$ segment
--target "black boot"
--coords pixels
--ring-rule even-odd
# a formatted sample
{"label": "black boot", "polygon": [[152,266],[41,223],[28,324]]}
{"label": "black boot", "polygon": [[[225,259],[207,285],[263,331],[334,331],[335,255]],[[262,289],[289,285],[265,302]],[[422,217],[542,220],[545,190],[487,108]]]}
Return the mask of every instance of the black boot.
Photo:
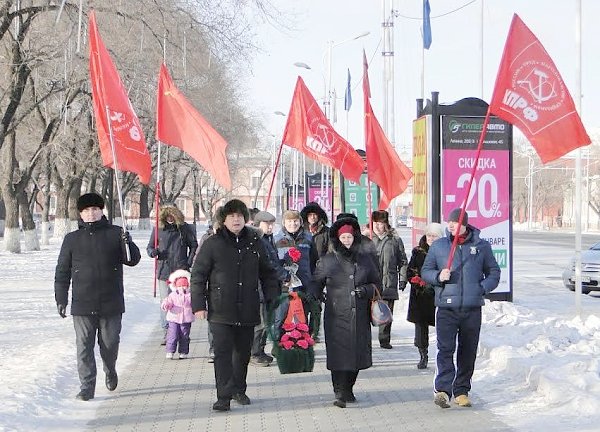
{"label": "black boot", "polygon": [[420,360],[417,366],[418,369],[425,369],[427,368],[428,360],[428,352],[427,348],[419,348],[420,358]]}

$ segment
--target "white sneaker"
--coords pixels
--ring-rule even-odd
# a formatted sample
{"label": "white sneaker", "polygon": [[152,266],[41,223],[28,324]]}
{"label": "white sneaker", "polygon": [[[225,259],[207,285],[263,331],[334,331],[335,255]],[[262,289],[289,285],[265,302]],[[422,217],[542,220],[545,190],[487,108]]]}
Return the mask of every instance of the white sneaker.
{"label": "white sneaker", "polygon": [[173,359],[173,353],[166,353],[166,359]]}
{"label": "white sneaker", "polygon": [[180,353],[179,355],[179,359],[186,359],[188,358],[188,354]]}

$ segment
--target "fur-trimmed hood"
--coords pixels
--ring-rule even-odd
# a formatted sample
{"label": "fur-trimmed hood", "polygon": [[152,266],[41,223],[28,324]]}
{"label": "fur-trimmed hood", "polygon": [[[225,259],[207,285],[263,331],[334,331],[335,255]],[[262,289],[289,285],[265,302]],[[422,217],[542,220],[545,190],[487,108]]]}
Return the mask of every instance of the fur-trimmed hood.
{"label": "fur-trimmed hood", "polygon": [[166,205],[161,207],[159,213],[159,228],[164,228],[167,224],[167,218],[170,214],[175,220],[175,225],[179,226],[183,225],[185,221],[183,213],[176,207],[171,205]]}
{"label": "fur-trimmed hood", "polygon": [[358,245],[360,245],[362,238],[362,234],[360,228],[359,222],[354,218],[346,217],[348,218],[341,218],[335,221],[332,225],[329,231],[330,237],[330,242],[332,247],[334,251],[339,251],[344,250],[341,248],[345,248],[340,241],[338,235],[338,231],[342,226],[347,225],[351,225],[353,228],[353,232],[354,240],[351,249],[357,249]]}
{"label": "fur-trimmed hood", "polygon": [[328,224],[328,217],[324,209],[320,207],[319,203],[313,202],[309,202],[300,212],[301,217],[304,224],[307,224],[308,222],[307,218],[309,213],[314,213],[318,215],[319,221],[324,224]]}
{"label": "fur-trimmed hood", "polygon": [[173,288],[173,285],[177,279],[182,278],[184,278],[188,280],[188,285],[190,284],[191,274],[188,270],[179,269],[170,274],[168,280],[169,285]]}

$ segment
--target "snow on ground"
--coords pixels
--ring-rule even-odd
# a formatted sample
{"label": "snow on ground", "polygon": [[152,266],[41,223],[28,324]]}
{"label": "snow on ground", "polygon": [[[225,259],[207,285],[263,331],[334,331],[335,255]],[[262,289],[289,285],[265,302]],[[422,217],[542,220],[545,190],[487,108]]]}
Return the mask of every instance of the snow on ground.
{"label": "snow on ground", "polygon": [[[575,317],[574,294],[564,288],[558,277],[548,277],[548,268],[558,276],[561,270],[557,264],[548,265],[535,249],[515,245],[515,255],[530,255],[528,265],[516,265],[514,276],[515,303],[495,302],[485,305],[479,353],[472,391],[474,400],[502,417],[503,421],[520,431],[556,430],[563,431],[596,431],[600,422],[600,297],[582,296],[583,313],[581,318]],[[61,241],[53,240],[49,246],[43,246],[41,251],[16,254],[0,251],[2,265],[0,315],[0,431],[69,430],[82,430],[87,422],[94,418],[96,403],[78,402],[74,398],[79,386],[75,362],[74,332],[71,318],[60,319],[56,311],[53,289],[54,270]],[[145,254],[144,248],[150,233],[146,231],[133,232],[134,239],[142,251],[142,260],[138,266],[125,269],[126,305],[118,370],[124,370],[134,359],[136,349],[143,344],[158,323],[158,300],[152,297],[153,262]],[[395,311],[394,338],[410,338],[414,327],[404,321],[406,303]],[[96,401],[109,396],[103,384],[101,361],[97,358],[99,368]]]}

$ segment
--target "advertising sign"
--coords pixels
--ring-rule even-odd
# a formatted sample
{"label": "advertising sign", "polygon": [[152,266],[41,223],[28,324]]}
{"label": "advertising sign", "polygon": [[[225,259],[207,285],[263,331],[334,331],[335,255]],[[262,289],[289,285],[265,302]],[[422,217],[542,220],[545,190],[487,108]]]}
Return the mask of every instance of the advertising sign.
{"label": "advertising sign", "polygon": [[327,214],[331,215],[331,199],[332,195],[331,186],[331,177],[325,178],[321,182],[321,173],[316,173],[311,175],[307,175],[308,191],[308,201],[318,203],[320,207],[324,209]]}
{"label": "advertising sign", "polygon": [[511,211],[510,204],[510,125],[504,121],[494,117],[490,118],[483,147],[477,164],[472,186],[468,198],[466,195],[471,173],[475,163],[476,152],[483,125],[483,117],[449,116],[442,116],[442,214],[444,222],[454,208],[465,206],[469,219],[469,224],[481,230],[481,237],[489,241],[501,270],[500,284],[494,293],[510,292],[510,265],[511,261],[510,222]]}
{"label": "advertising sign", "polygon": [[[368,223],[370,218],[369,209],[369,205],[367,193],[367,174],[363,173],[359,184],[347,179],[344,180],[344,192],[345,212],[352,213],[356,215],[362,227],[363,226]],[[371,194],[373,201],[371,205],[373,210],[378,209],[378,202],[377,185],[371,182]]]}
{"label": "advertising sign", "polygon": [[424,116],[413,121],[413,148],[412,163],[413,179],[412,214],[413,223],[412,238],[412,244],[416,245],[423,234],[426,227],[430,219],[428,201],[430,194],[430,187],[427,180],[431,178],[428,159],[430,145],[428,139],[430,136],[430,121],[428,121],[429,116]]}

